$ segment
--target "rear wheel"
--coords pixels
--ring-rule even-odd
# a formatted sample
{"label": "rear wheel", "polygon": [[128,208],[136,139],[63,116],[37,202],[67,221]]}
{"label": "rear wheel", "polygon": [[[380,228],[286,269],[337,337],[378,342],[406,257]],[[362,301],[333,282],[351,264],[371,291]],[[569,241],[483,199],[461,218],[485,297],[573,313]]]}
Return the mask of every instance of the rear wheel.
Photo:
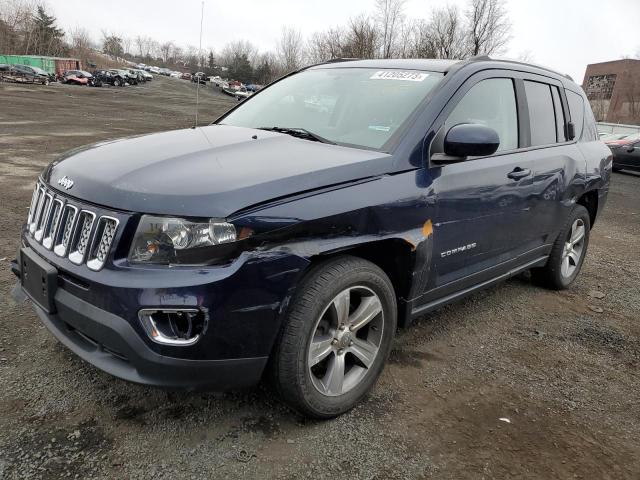
{"label": "rear wheel", "polygon": [[358,258],[344,256],[315,267],[305,278],[293,300],[272,363],[272,374],[275,385],[285,402],[305,415],[316,418],[331,418],[352,409],[370,391],[381,372],[386,361],[395,331],[397,314],[394,290],[386,274],[373,263]]}
{"label": "rear wheel", "polygon": [[535,281],[545,287],[558,290],[568,288],[580,272],[588,248],[590,229],[590,218],[589,213],[583,205],[576,205],[555,242],[546,265],[540,268],[532,269],[532,275]]}
{"label": "rear wheel", "polygon": [[119,79],[115,79],[113,82],[113,84],[115,87],[119,87],[123,85],[122,84],[120,80]]}

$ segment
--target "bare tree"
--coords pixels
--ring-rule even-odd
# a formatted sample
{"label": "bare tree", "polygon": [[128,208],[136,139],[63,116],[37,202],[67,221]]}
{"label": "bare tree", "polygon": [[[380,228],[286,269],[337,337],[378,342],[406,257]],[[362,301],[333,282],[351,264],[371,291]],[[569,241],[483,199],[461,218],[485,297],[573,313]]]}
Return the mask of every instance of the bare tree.
{"label": "bare tree", "polygon": [[173,42],[169,41],[161,44],[159,50],[160,48],[160,54],[163,62],[168,62],[174,49],[174,45]]}
{"label": "bare tree", "polygon": [[376,27],[375,21],[366,15],[361,15],[350,19],[345,39],[341,47],[340,55],[344,57],[353,58],[375,58],[379,47],[379,33]]}
{"label": "bare tree", "polygon": [[300,31],[292,28],[283,27],[280,39],[277,46],[277,52],[282,66],[286,72],[294,71],[300,68],[304,60],[304,44]]}
{"label": "bare tree", "polygon": [[393,51],[399,25],[403,17],[403,13],[406,0],[376,0],[377,19],[381,30],[382,42],[382,47],[381,54],[382,58],[391,58]]}
{"label": "bare tree", "polygon": [[346,42],[346,34],[344,30],[340,28],[333,28],[323,32],[317,32],[311,35],[307,42],[307,55],[309,63],[319,63],[336,58],[344,57],[343,50],[343,46]]}
{"label": "bare tree", "polygon": [[465,14],[467,25],[467,36],[469,44],[469,55],[474,56],[483,54],[485,55],[498,54],[502,52],[510,38],[511,24],[510,24],[503,0],[470,0],[468,8]]}
{"label": "bare tree", "polygon": [[437,58],[452,59],[465,57],[465,42],[461,19],[457,7],[449,5],[443,8],[434,10],[430,21],[429,28],[433,50]]}
{"label": "bare tree", "polygon": [[94,45],[90,35],[89,31],[82,27],[79,26],[70,31],[69,36],[73,55],[78,58],[84,63],[87,63],[92,55]]}

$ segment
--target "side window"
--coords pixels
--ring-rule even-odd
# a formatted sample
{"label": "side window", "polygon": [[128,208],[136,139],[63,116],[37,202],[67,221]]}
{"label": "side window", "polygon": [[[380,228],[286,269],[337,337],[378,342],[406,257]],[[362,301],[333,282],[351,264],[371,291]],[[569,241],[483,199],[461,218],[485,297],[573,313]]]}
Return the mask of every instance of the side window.
{"label": "side window", "polygon": [[554,86],[551,86],[551,90],[553,99],[556,123],[556,132],[557,142],[566,142],[565,127],[565,119],[560,95],[558,87]]}
{"label": "side window", "polygon": [[584,119],[584,108],[582,96],[570,90],[565,90],[567,101],[568,102],[571,120],[574,126],[575,132],[575,137],[578,141],[581,138],[583,129]]}
{"label": "side window", "polygon": [[555,114],[550,85],[532,81],[524,81],[526,95],[529,112],[530,125],[531,131],[531,146],[555,144],[557,135]]}
{"label": "side window", "polygon": [[518,123],[515,92],[512,80],[507,78],[493,78],[481,81],[472,87],[459,102],[445,123],[445,132],[453,126],[463,123],[472,123],[484,125],[494,129],[498,133],[500,141],[498,151],[510,150],[518,148]]}

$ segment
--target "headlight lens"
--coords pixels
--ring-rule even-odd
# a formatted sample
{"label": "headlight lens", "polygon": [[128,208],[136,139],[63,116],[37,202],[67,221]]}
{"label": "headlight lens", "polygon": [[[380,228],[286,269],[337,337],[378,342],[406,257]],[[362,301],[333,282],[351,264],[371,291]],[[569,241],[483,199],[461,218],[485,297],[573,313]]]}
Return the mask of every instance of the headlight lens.
{"label": "headlight lens", "polygon": [[[200,221],[193,221],[180,218],[162,217],[144,215],[140,221],[129,254],[129,261],[133,263],[172,264],[206,264],[211,263],[235,250],[235,243],[238,239],[235,226],[223,220],[211,219]],[[242,238],[248,237],[253,232],[242,230]]]}

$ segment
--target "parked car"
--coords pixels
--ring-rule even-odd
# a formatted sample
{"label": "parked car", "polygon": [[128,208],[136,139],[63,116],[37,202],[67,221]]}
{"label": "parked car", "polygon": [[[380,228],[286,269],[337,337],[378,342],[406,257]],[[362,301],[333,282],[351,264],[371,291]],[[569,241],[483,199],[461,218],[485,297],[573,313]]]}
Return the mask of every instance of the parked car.
{"label": "parked car", "polygon": [[140,75],[141,75],[145,82],[146,81],[152,81],[153,79],[153,75],[146,71],[142,69],[134,69],[134,71]]}
{"label": "parked car", "polygon": [[187,80],[191,80],[192,75],[190,74],[192,73],[185,72],[183,74],[182,72],[181,78]]}
{"label": "parked car", "polygon": [[166,76],[170,76],[172,70],[171,70],[167,68],[161,68],[160,70],[159,68],[159,73],[162,75]]}
{"label": "parked car", "polygon": [[143,73],[144,72],[137,69],[125,69],[125,70],[129,75],[134,77],[136,81],[136,85],[138,83],[144,83],[148,80],[147,79]]}
{"label": "parked car", "polygon": [[203,72],[197,72],[191,76],[191,81],[195,83],[204,84],[206,84],[207,80],[206,74]]}
{"label": "parked car", "polygon": [[83,71],[79,70],[68,70],[62,73],[61,79],[62,83],[81,85],[89,85],[93,83],[93,76],[88,72]]}
{"label": "parked car", "polygon": [[32,67],[32,66],[17,64],[19,65],[7,65],[4,70],[0,70],[0,80],[18,83],[35,83],[45,85],[49,85],[51,78],[49,73],[37,67]]}
{"label": "parked car", "polygon": [[113,74],[118,74],[130,85],[137,85],[140,81],[138,75],[133,73],[126,69],[110,69],[109,71]]}
{"label": "parked car", "polygon": [[171,79],[172,78],[179,78],[179,80],[182,76],[182,72],[174,71],[170,74]]}
{"label": "parked car", "polygon": [[625,145],[632,143],[636,140],[640,138],[640,133],[626,133],[624,134],[612,134],[605,138],[601,138],[609,147]]}
{"label": "parked car", "polygon": [[[266,374],[286,402],[307,416],[329,419],[355,406],[369,392],[385,365],[396,329],[448,303],[530,269],[535,282],[553,289],[569,288],[583,265],[592,228],[606,204],[612,165],[611,151],[598,139],[595,120],[584,92],[570,78],[544,68],[483,57],[462,61],[438,60],[365,60],[315,65],[273,83],[205,127],[144,135],[76,150],[49,164],[38,180],[21,238],[19,259],[11,264],[20,281],[15,296],[27,295],[45,326],[69,349],[98,368],[126,380],[175,389],[222,389],[253,385]],[[308,107],[310,97],[334,100],[329,111]]]}
{"label": "parked car", "polygon": [[160,69],[157,67],[152,66],[148,66],[144,69],[151,73],[156,74],[160,74]]}
{"label": "parked car", "polygon": [[613,154],[613,171],[627,170],[640,171],[640,139],[636,136],[633,140],[625,144],[611,145],[609,147]]}
{"label": "parked car", "polygon": [[94,82],[94,86],[100,87],[106,84],[111,85],[117,87],[121,87],[126,84],[128,79],[121,73],[119,71],[105,70],[97,70],[93,72]]}
{"label": "parked car", "polygon": [[247,98],[251,96],[253,93],[243,86],[238,89],[234,91],[234,95],[238,100],[242,100]]}

